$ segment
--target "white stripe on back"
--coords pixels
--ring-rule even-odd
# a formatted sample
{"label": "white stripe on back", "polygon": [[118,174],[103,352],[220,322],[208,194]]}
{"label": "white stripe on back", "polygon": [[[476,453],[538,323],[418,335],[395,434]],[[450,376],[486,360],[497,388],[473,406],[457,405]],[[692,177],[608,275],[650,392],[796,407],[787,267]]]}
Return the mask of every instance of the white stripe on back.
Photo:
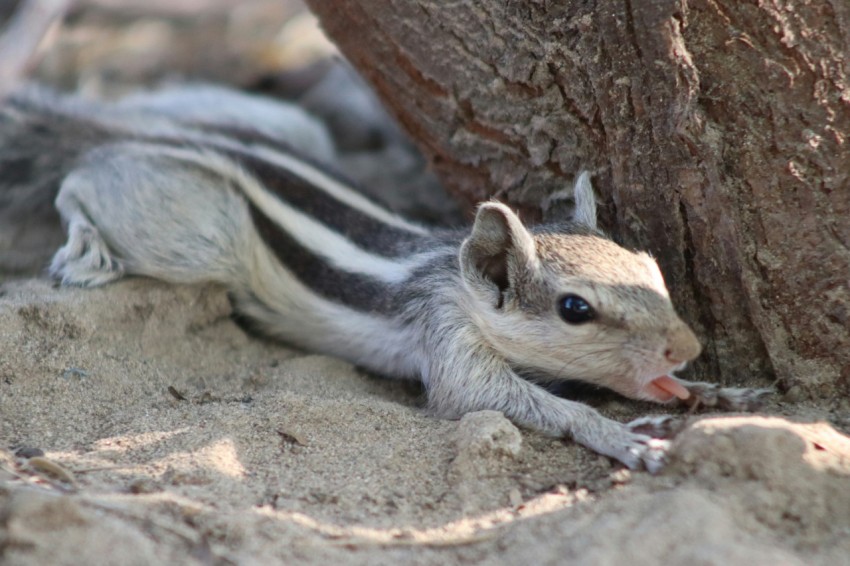
{"label": "white stripe on back", "polygon": [[255,205],[269,218],[288,233],[296,241],[314,254],[324,258],[335,267],[351,273],[361,273],[391,283],[402,281],[409,276],[410,271],[408,265],[379,256],[374,255],[355,245],[343,236],[308,216],[298,211],[265,190],[256,183],[240,179],[240,186]]}
{"label": "white stripe on back", "polygon": [[388,225],[417,234],[425,235],[431,233],[428,228],[411,222],[383,208],[348,186],[320,169],[293,156],[262,145],[248,145],[226,137],[213,134],[200,136],[190,129],[174,128],[171,124],[167,124],[171,129],[160,133],[178,135],[184,139],[207,143],[211,141],[222,148],[237,151],[243,151],[279,166],[347,206]]}
{"label": "white stripe on back", "polygon": [[415,255],[407,261],[397,261],[373,254],[357,246],[342,235],[309,216],[303,213],[264,189],[260,183],[235,163],[212,151],[202,151],[156,146],[155,153],[194,163],[200,167],[211,169],[225,178],[233,180],[246,197],[251,200],[258,209],[301,245],[312,253],[325,259],[332,266],[350,273],[367,275],[384,282],[395,283],[405,280],[416,266],[429,259],[432,254]]}
{"label": "white stripe on back", "polygon": [[261,146],[255,146],[250,149],[264,159],[282,167],[293,174],[301,178],[311,185],[321,190],[333,198],[348,206],[391,226],[419,234],[428,234],[430,230],[410,222],[382,208],[336,179],[319,169],[290,155],[281,152],[277,152]]}

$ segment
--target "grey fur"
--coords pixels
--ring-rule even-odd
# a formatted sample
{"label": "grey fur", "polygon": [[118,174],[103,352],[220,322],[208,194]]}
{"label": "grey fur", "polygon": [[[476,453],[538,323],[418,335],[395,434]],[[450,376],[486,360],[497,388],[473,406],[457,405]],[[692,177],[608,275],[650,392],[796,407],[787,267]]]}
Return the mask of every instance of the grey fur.
{"label": "grey fur", "polygon": [[[262,331],[293,344],[345,358],[385,375],[423,380],[433,412],[451,418],[482,409],[499,410],[517,423],[553,436],[567,436],[632,468],[660,469],[669,443],[645,433],[647,420],[627,425],[605,418],[587,405],[553,396],[534,381],[579,380],[610,388],[632,398],[662,401],[652,381],[681,367],[700,352],[695,336],[674,312],[656,264],[646,255],[625,250],[596,232],[594,197],[587,174],[580,175],[574,189],[575,213],[571,223],[528,230],[510,208],[498,203],[482,204],[471,232],[436,231],[405,222],[360,197],[338,177],[285,149],[293,139],[302,143],[301,151],[327,157],[327,147],[303,147],[304,140],[324,140],[318,124],[305,117],[293,120],[290,128],[262,115],[276,108],[235,93],[222,94],[231,105],[251,108],[245,120],[234,108],[224,117],[194,109],[188,121],[182,111],[188,98],[175,95],[108,106],[47,97],[29,90],[0,109],[0,179],[15,179],[0,186],[0,198],[11,208],[28,199],[44,200],[61,179],[56,205],[68,229],[68,242],[55,255],[49,271],[66,285],[96,286],[130,273],[176,282],[216,281],[230,288],[238,311]],[[566,294],[582,295],[595,309],[592,322],[570,325],[558,317],[559,300]],[[747,390],[713,390],[710,385],[683,383],[695,392],[710,392],[733,408],[750,405],[757,396]],[[24,179],[7,173],[14,163],[40,159]],[[244,137],[258,121],[279,127]],[[179,101],[173,112],[164,101]]]}

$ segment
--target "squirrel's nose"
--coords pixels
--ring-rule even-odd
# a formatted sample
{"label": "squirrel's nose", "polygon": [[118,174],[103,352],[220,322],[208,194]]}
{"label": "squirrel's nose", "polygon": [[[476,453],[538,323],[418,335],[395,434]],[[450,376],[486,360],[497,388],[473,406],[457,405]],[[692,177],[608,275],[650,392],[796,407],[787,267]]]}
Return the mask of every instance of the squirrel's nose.
{"label": "squirrel's nose", "polygon": [[701,353],[701,346],[696,336],[690,328],[683,324],[668,335],[667,347],[664,352],[666,360],[674,364],[680,364],[694,359]]}

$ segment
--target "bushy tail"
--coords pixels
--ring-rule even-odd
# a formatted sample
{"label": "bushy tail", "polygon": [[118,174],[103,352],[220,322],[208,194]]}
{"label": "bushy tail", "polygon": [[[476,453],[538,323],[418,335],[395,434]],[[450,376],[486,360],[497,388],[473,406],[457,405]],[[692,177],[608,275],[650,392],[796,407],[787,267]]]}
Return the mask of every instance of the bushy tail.
{"label": "bushy tail", "polygon": [[85,112],[78,100],[70,102],[42,88],[26,87],[11,94],[0,102],[0,222],[27,222],[46,217],[56,218],[52,204],[62,179],[71,169],[81,153],[109,134],[85,118]]}
{"label": "bushy tail", "polygon": [[59,216],[53,204],[62,181],[83,153],[109,136],[108,132],[85,118],[94,108],[85,109],[86,103],[59,97],[46,89],[28,86],[14,92],[0,100],[0,275],[34,273],[44,266],[50,255],[61,242],[62,236]]}

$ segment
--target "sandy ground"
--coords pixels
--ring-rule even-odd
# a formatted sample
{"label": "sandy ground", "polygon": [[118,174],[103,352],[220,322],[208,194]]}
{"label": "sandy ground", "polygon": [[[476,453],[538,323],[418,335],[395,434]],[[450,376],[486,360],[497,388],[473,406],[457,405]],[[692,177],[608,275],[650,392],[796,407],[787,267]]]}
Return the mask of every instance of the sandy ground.
{"label": "sandy ground", "polygon": [[[850,564],[850,439],[818,419],[829,418],[842,429],[850,423],[850,412],[776,401],[770,411],[795,415],[801,425],[777,416],[705,416],[693,419],[677,439],[668,468],[658,476],[629,472],[578,446],[517,429],[497,413],[476,413],[459,422],[433,419],[421,407],[421,392],[417,385],[370,376],[341,361],[295,351],[248,335],[230,319],[226,293],[215,287],[179,287],[137,278],[95,290],[57,288],[44,278],[6,280],[0,289],[0,557],[3,564],[250,564],[254,563],[427,564]],[[613,400],[600,408],[622,420],[652,409],[645,405]]]}

